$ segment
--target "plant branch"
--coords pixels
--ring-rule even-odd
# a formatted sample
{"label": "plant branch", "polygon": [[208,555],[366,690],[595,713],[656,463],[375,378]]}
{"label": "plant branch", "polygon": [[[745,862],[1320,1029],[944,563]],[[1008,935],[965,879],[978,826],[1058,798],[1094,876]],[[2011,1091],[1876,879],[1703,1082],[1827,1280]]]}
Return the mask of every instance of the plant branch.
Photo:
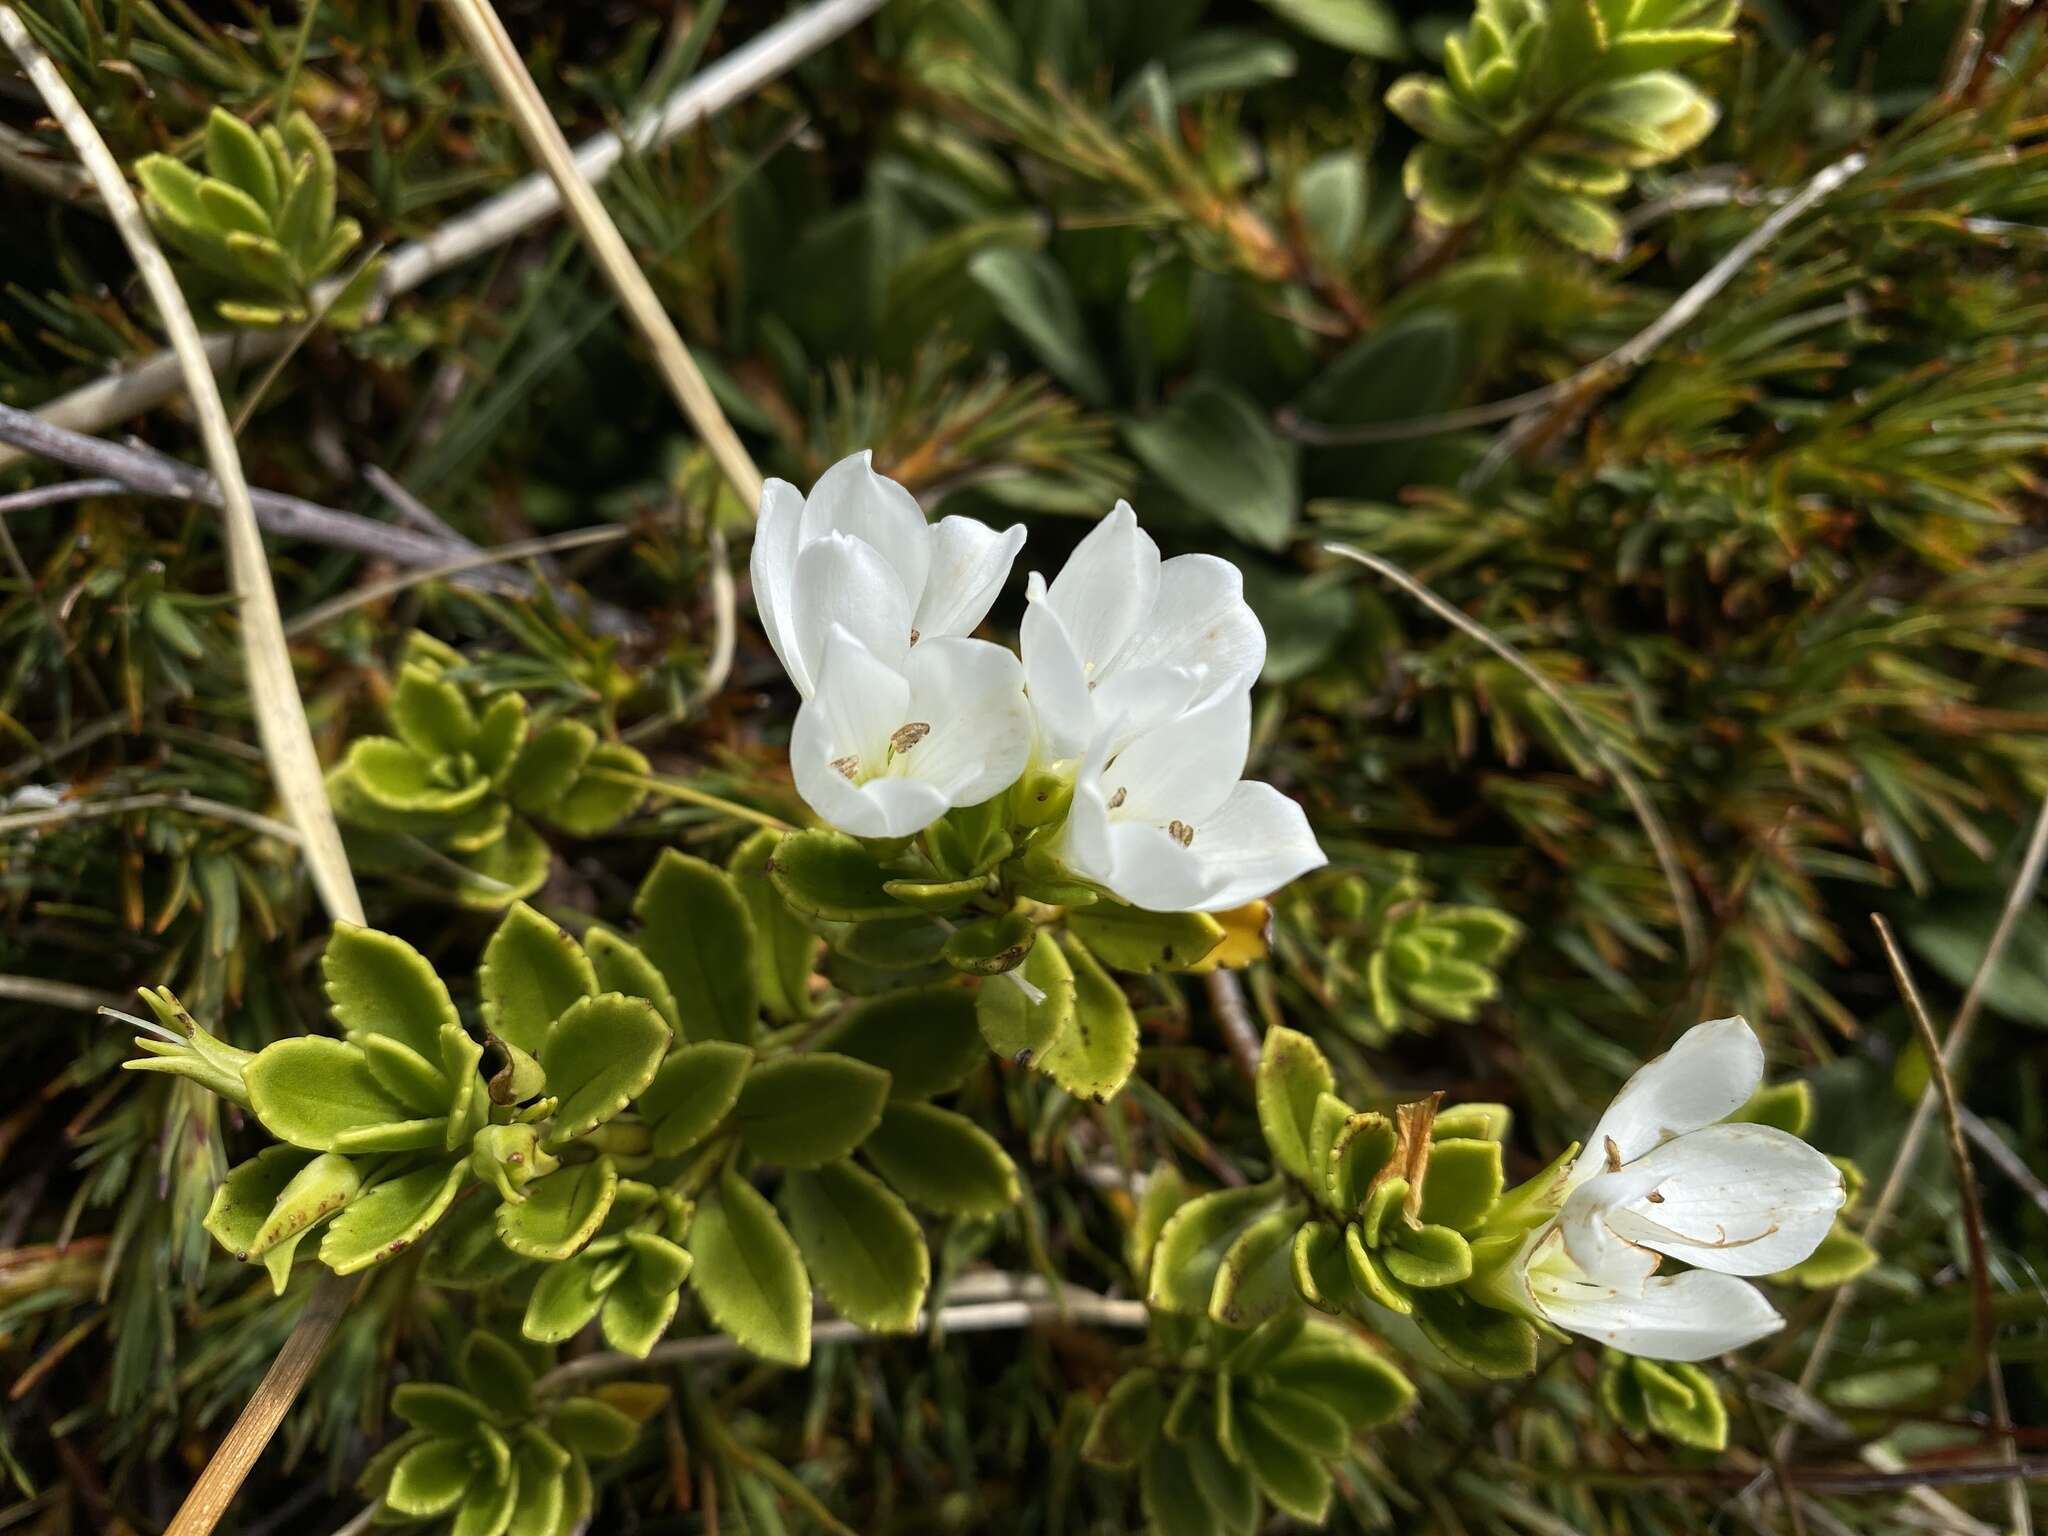
{"label": "plant branch", "polygon": [[[817,0],[744,44],[680,86],[661,105],[633,118],[622,135],[606,130],[585,141],[575,154],[578,171],[588,182],[600,181],[620,163],[629,145],[638,153],[656,148],[751,95],[844,34],[881,7],[882,0]],[[379,306],[417,288],[439,274],[519,236],[554,215],[561,207],[560,195],[544,174],[528,176],[425,238],[393,249],[380,281]],[[180,393],[183,386],[178,361],[165,351],[128,364],[43,406],[39,413],[48,422],[91,434],[136,415]],[[207,354],[217,368],[270,357],[289,343],[289,335],[273,331],[214,332],[205,338]],[[0,450],[0,470],[19,460],[19,455]]]}

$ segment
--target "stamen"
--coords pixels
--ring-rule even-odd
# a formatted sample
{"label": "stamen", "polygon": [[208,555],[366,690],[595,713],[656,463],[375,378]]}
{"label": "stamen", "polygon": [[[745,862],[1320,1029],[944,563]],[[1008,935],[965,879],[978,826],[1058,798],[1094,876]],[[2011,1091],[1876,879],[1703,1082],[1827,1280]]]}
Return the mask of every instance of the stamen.
{"label": "stamen", "polygon": [[1107,808],[1111,810],[1117,809],[1124,804],[1127,794],[1127,788],[1119,786],[1107,802]]}
{"label": "stamen", "polygon": [[920,630],[913,626],[910,631],[910,644],[914,646],[921,638]]}
{"label": "stamen", "polygon": [[1609,1172],[1619,1172],[1623,1166],[1623,1161],[1619,1147],[1612,1137],[1604,1137],[1607,1168]]}
{"label": "stamen", "polygon": [[907,752],[916,746],[930,733],[931,727],[927,722],[911,722],[899,727],[889,738],[892,753]]}
{"label": "stamen", "polygon": [[831,765],[850,781],[855,779],[859,768],[859,759],[857,754],[850,754],[834,760]]}
{"label": "stamen", "polygon": [[1183,847],[1189,847],[1194,839],[1195,829],[1182,821],[1176,820],[1169,823],[1167,830],[1170,836]]}

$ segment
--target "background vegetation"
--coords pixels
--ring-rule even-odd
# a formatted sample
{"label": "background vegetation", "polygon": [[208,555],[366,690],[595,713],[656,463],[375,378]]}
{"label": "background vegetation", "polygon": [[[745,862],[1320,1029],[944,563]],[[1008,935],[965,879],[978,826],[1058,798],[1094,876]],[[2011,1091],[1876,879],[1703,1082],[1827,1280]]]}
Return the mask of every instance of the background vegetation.
{"label": "background vegetation", "polygon": [[[937,1274],[978,1262],[1125,1295],[1131,1179],[1166,1160],[1209,1182],[1265,1171],[1234,1030],[1284,1023],[1314,1035],[1359,1103],[1446,1092],[1511,1105],[1510,1173],[1531,1173],[1586,1127],[1627,1071],[1696,1020],[1741,1011],[1817,1098],[1816,1142],[1883,1182],[1929,1070],[1867,917],[1891,917],[1944,1028],[1986,949],[2048,785],[2043,246],[2048,190],[2040,21],[2004,0],[1600,4],[1613,36],[1734,33],[1675,51],[1688,90],[1631,96],[1589,125],[1582,79],[1533,75],[1531,115],[1505,135],[1470,116],[1459,77],[1534,9],[1378,0],[893,0],[842,38],[609,176],[605,198],[763,469],[803,484],[858,447],[935,508],[1030,524],[1024,566],[1047,570],[1119,495],[1169,544],[1238,560],[1271,638],[1252,766],[1302,800],[1336,865],[1278,902],[1273,955],[1236,984],[1161,977],[1133,986],[1143,1044],[1132,1086],[1105,1106],[989,1063],[962,1096],[1023,1170],[1021,1206],[943,1227]],[[211,323],[271,327],[223,375],[251,483],[354,516],[269,543],[312,726],[330,763],[381,719],[391,663],[414,626],[456,647],[465,682],[580,721],[701,791],[798,820],[783,753],[793,701],[744,604],[727,657],[719,593],[748,527],[571,232],[542,222],[437,267],[414,251],[531,168],[501,108],[435,11],[410,0],[193,7],[178,0],[33,0],[22,12],[123,162],[206,164],[211,109],[331,145],[336,218],[280,233],[281,269],[189,232],[170,243]],[[219,1253],[199,1221],[250,1133],[185,1084],[115,1072],[130,1043],[90,1010],[159,983],[244,1048],[323,1026],[316,963],[327,927],[292,850],[249,818],[271,813],[214,509],[104,480],[126,437],[197,463],[190,417],[174,397],[71,424],[112,446],[0,467],[0,1181],[1,1529],[157,1530],[304,1305]],[[1968,1222],[1949,1147],[1926,1137],[1823,1358],[1814,1341],[1860,1246],[1788,1300],[1791,1327],[1714,1377],[1731,1413],[1730,1448],[1702,1453],[1617,1417],[1593,1348],[1559,1349],[1519,1388],[1419,1376],[1415,1411],[1346,1450],[1331,1528],[1467,1532],[2013,1529],[1986,1366],[1995,1347],[2016,1425],[2048,1425],[2048,1189],[2048,911],[2026,903],[1957,1080],[1983,1220]],[[655,1373],[674,1397],[601,1480],[597,1530],[1124,1530],[1131,1487],[1078,1461],[1093,1404],[1119,1372],[1119,1335],[1063,1324],[995,1334],[823,1344],[803,1374],[732,1358]],[[0,80],[0,403],[36,411],[161,345],[132,266],[24,81]],[[435,1372],[465,1328],[453,1297],[401,1265],[376,1272],[225,1530],[332,1529],[362,1507],[349,1482],[384,1439],[391,1384]],[[572,141],[602,131],[744,44],[780,7],[506,5],[504,16]],[[724,860],[752,827],[715,807],[658,799],[592,836],[554,825],[545,909],[618,921],[662,847]],[[448,904],[449,869],[403,861],[364,879],[371,920],[466,976],[496,919]],[[605,542],[394,591],[390,577],[473,545],[600,527]],[[1551,690],[1329,545],[1391,559],[1528,656]],[[1488,911],[1485,964],[1433,970],[1404,939]],[[1673,305],[1818,177],[1829,178],[1693,309]],[[1612,765],[1639,777],[1671,843],[1661,854]],[[2043,1430],[2019,1430],[2016,1455],[2038,1472]],[[1614,81],[1666,66],[1649,44]]]}

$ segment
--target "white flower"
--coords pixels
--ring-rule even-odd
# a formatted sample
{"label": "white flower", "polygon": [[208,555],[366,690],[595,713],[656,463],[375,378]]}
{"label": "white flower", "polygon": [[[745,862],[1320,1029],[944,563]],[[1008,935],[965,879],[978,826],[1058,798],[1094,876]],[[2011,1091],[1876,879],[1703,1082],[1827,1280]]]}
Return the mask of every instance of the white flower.
{"label": "white flower", "polygon": [[1032,573],[1021,637],[1023,662],[1038,726],[1040,762],[1074,759],[1088,751],[1104,728],[1119,723],[1130,735],[1249,687],[1263,666],[1266,642],[1261,625],[1243,598],[1241,575],[1231,563],[1210,555],[1186,555],[1162,562],[1155,542],[1140,529],[1131,506],[1121,502],[1079,545],[1051,585]]}
{"label": "white flower", "polygon": [[880,838],[914,835],[954,807],[980,803],[1010,786],[1024,770],[1031,747],[1031,717],[1017,657],[996,644],[956,637],[927,638],[886,660],[849,627],[834,625],[817,655],[816,690],[798,710],[789,749],[796,786],[809,806],[833,826],[859,837]]}
{"label": "white flower", "polygon": [[[1540,1314],[1560,1327],[1650,1359],[1694,1362],[1745,1345],[1777,1330],[1784,1322],[1758,1289],[1739,1277],[1771,1274],[1801,1262],[1821,1244],[1846,1196],[1842,1174],[1829,1159],[1788,1132],[1762,1125],[1718,1123],[1745,1105],[1763,1079],[1763,1049],[1745,1020],[1735,1017],[1700,1024],[1624,1084],[1564,1181],[1565,1201],[1556,1218],[1532,1233],[1515,1262],[1529,1299]],[[1694,1267],[1674,1276],[1655,1274],[1665,1256]]]}
{"label": "white flower", "polygon": [[1267,895],[1288,881],[1326,862],[1300,807],[1268,784],[1240,780],[1249,747],[1250,699],[1242,686],[1212,701],[1132,735],[1117,721],[1099,731],[1077,776],[1068,819],[1052,843],[1052,855],[1072,871],[1133,905],[1154,911],[1225,910]]}
{"label": "white flower", "polygon": [[898,669],[917,640],[967,635],[986,617],[1026,536],[1021,524],[1000,533],[970,518],[949,516],[932,526],[908,490],[873,471],[870,451],[840,460],[822,475],[807,498],[786,481],[769,480],[764,487],[750,566],[755,603],[770,643],[804,699],[817,692],[827,638],[836,624],[848,628],[882,662]]}

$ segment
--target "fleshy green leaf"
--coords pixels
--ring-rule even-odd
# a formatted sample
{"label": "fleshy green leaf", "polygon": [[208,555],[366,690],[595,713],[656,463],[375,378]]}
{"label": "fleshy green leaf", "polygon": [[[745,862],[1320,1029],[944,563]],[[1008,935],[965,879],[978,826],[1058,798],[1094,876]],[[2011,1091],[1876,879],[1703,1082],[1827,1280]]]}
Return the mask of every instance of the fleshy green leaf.
{"label": "fleshy green leaf", "polygon": [[460,687],[418,665],[404,667],[389,706],[392,727],[401,741],[416,752],[430,758],[471,750],[477,739],[478,721]]}
{"label": "fleshy green leaf", "polygon": [[786,1021],[808,1017],[811,1009],[809,988],[821,942],[816,934],[795,917],[776,888],[768,872],[782,835],[765,829],[749,837],[729,858],[727,869],[751,917],[755,937],[754,963],[761,1006],[775,1019]]}
{"label": "fleshy green leaf", "polygon": [[1292,532],[1301,502],[1295,446],[1279,437],[1258,405],[1235,387],[1206,377],[1189,385],[1158,415],[1124,422],[1122,434],[1141,463],[1210,522],[1248,543],[1268,550],[1283,547]]}
{"label": "fleshy green leaf", "polygon": [[1148,1299],[1153,1306],[1198,1316],[1206,1315],[1224,1255],[1247,1227],[1279,1206],[1282,1193],[1275,1183],[1205,1193],[1181,1206],[1163,1228],[1153,1251]]}
{"label": "fleshy green leaf", "polygon": [[635,1106],[652,1129],[656,1156],[674,1156],[694,1146],[720,1124],[735,1105],[754,1057],[750,1048],[727,1041],[704,1041],[682,1047],[666,1057]]}
{"label": "fleshy green leaf", "polygon": [[254,129],[218,105],[211,110],[204,132],[204,156],[208,174],[232,185],[268,212],[277,209],[281,194],[276,168]]}
{"label": "fleshy green leaf", "polygon": [[1013,980],[1000,977],[987,978],[976,988],[975,1003],[978,1027],[990,1049],[1018,1066],[1033,1063],[1054,1047],[1071,1026],[1077,997],[1076,983],[1068,957],[1057,944],[1035,945],[1016,974],[1044,995],[1037,1002]]}
{"label": "fleshy green leaf", "polygon": [[653,1080],[669,1044],[670,1030],[650,1003],[615,992],[577,1000],[550,1025],[539,1054],[549,1093],[559,1098],[550,1139],[558,1142],[578,1138],[619,1113]]}
{"label": "fleshy green leaf", "polygon": [[1226,931],[1215,918],[1205,913],[1158,913],[1103,903],[1067,914],[1068,930],[1111,969],[1140,974],[1188,969],[1198,963],[1223,941]]}
{"label": "fleshy green leaf", "polygon": [[496,1228],[505,1246],[525,1257],[551,1261],[565,1260],[580,1251],[596,1234],[612,1206],[618,1187],[618,1176],[610,1157],[599,1157],[595,1162],[569,1165],[526,1186],[524,1202],[499,1205]]}
{"label": "fleshy green leaf", "polygon": [[599,743],[589,752],[571,789],[538,814],[571,836],[592,837],[607,832],[632,815],[646,798],[645,786],[631,781],[644,779],[650,770],[646,757],[636,749],[622,743]]}
{"label": "fleshy green leaf", "polygon": [[713,1324],[751,1352],[784,1365],[804,1366],[810,1357],[811,1302],[809,1277],[796,1244],[764,1197],[730,1170],[722,1178],[716,1196],[700,1206],[690,1229],[688,1248],[695,1261],[689,1278]]}
{"label": "fleshy green leaf", "polygon": [[[1081,944],[1068,939],[1064,955],[1071,967],[1074,996],[1073,1018],[1038,1059],[1038,1067],[1075,1098],[1105,1103],[1119,1091],[1136,1065],[1139,1043],[1138,1022],[1122,989]],[[1051,951],[1060,946],[1049,938],[1041,947]]]}
{"label": "fleshy green leaf", "polygon": [[930,1262],[921,1228],[903,1202],[876,1177],[841,1160],[789,1176],[781,1191],[782,1210],[816,1284],[837,1311],[868,1331],[901,1332],[913,1329],[929,1284]]}
{"label": "fleshy green leaf", "polygon": [[1433,1140],[1423,1188],[1421,1220],[1465,1233],[1479,1227],[1501,1194],[1504,1186],[1501,1145],[1493,1140],[1468,1138],[1446,1138]]}
{"label": "fleshy green leaf", "polygon": [[1024,339],[1046,368],[1086,402],[1099,406],[1109,403],[1109,385],[1089,339],[1064,268],[1043,253],[1011,247],[992,247],[978,252],[967,264],[968,275],[994,302],[999,313]]}
{"label": "fleshy green leaf", "polygon": [[1331,1478],[1323,1463],[1293,1440],[1253,1403],[1236,1426],[1237,1441],[1247,1465],[1264,1494],[1283,1511],[1315,1526],[1326,1520],[1332,1491]]}
{"label": "fleshy green leaf", "polygon": [[820,1051],[758,1064],[746,1076],[734,1113],[744,1144],[753,1155],[769,1163],[798,1168],[814,1167],[849,1154],[877,1127],[890,1092],[888,1073],[848,1056]]}
{"label": "fleshy green leaf", "polygon": [[1082,1457],[1093,1465],[1125,1471],[1139,1465],[1163,1427],[1167,1405],[1164,1389],[1157,1371],[1141,1367],[1124,1374],[1110,1389],[1097,1410],[1082,1448]]}
{"label": "fleshy green leaf", "polygon": [[491,1333],[480,1330],[471,1333],[463,1344],[457,1358],[457,1374],[466,1388],[488,1405],[493,1415],[502,1420],[515,1420],[531,1413],[535,1377],[532,1369],[517,1349]]}
{"label": "fleshy green leaf", "polygon": [[322,958],[322,975],[333,1014],[351,1039],[364,1032],[390,1036],[430,1061],[437,1059],[442,1025],[460,1023],[446,987],[432,967],[415,949],[393,935],[347,923],[336,923]]}
{"label": "fleshy green leaf", "polygon": [[320,1247],[320,1259],[337,1274],[346,1275],[397,1255],[425,1235],[446,1211],[465,1179],[466,1161],[445,1165],[430,1165],[382,1183],[356,1198],[328,1227]]}
{"label": "fleshy green leaf", "polygon": [[1288,1305],[1294,1293],[1292,1266],[1293,1239],[1301,1223],[1302,1207],[1292,1206],[1273,1211],[1251,1222],[1226,1249],[1217,1268],[1207,1305],[1208,1316],[1219,1324],[1236,1330],[1255,1327]]}
{"label": "fleshy green leaf", "polygon": [[759,1006],[752,920],[730,876],[714,865],[665,849],[635,898],[634,910],[642,925],[637,944],[666,980],[673,995],[685,1040],[720,1039],[747,1043],[752,1040]]}
{"label": "fleshy green leaf", "polygon": [[568,1399],[557,1410],[550,1427],[560,1442],[572,1451],[600,1459],[616,1459],[630,1451],[638,1435],[638,1425],[632,1417],[596,1396],[581,1396]]}
{"label": "fleshy green leaf", "polygon": [[891,1185],[920,1207],[943,1215],[992,1216],[1015,1202],[1020,1192],[1019,1174],[1012,1160],[995,1139],[965,1116],[926,1104],[898,1103],[890,1105],[863,1145],[864,1154]]}
{"label": "fleshy green leaf", "polygon": [[888,994],[862,1005],[829,1043],[838,1052],[873,1064],[891,1074],[891,1099],[926,1099],[956,1088],[985,1057],[973,996],[960,986],[943,986]]}
{"label": "fleshy green leaf", "polygon": [[1291,1388],[1308,1393],[1337,1412],[1353,1431],[1375,1427],[1399,1417],[1413,1401],[1416,1389],[1393,1363],[1376,1352],[1349,1330],[1311,1319],[1296,1337],[1268,1364],[1273,1374]]}
{"label": "fleshy green leaf", "polygon": [[443,1513],[460,1502],[477,1474],[466,1441],[431,1437],[417,1445],[397,1462],[383,1496],[386,1503],[398,1513],[423,1518]]}
{"label": "fleshy green leaf", "polygon": [[785,835],[775,847],[769,867],[770,879],[793,910],[836,922],[902,915],[906,909],[883,889],[891,877],[861,843],[840,833],[814,830]]}
{"label": "fleshy green leaf", "polygon": [[477,977],[485,1025],[494,1035],[537,1057],[553,1023],[575,1003],[598,992],[597,976],[589,959],[573,937],[522,901],[511,907],[485,947]]}
{"label": "fleshy green leaf", "polygon": [[643,951],[606,928],[594,927],[586,932],[582,944],[597,981],[596,991],[617,992],[651,1002],[679,1040],[685,1038],[674,995],[666,980]]}
{"label": "fleshy green leaf", "polygon": [[502,788],[518,809],[529,815],[543,815],[569,793],[598,742],[590,727],[574,720],[558,720],[529,736],[513,760],[502,781]]}
{"label": "fleshy green leaf", "polygon": [[601,1277],[616,1280],[626,1260],[583,1255],[546,1265],[534,1286],[520,1328],[525,1338],[542,1343],[557,1343],[572,1337],[598,1315],[606,1293],[598,1288]]}
{"label": "fleshy green leaf", "polygon": [[380,1127],[425,1125],[427,1129],[403,1139],[411,1146],[426,1147],[439,1144],[443,1133],[440,1120],[421,1122],[371,1073],[361,1049],[345,1042],[323,1037],[302,1037],[276,1042],[257,1054],[243,1073],[253,1112],[271,1134],[293,1145],[317,1151],[334,1150],[347,1133]]}
{"label": "fleshy green leaf", "polygon": [[1140,1498],[1150,1531],[1175,1536],[1221,1536],[1218,1520],[1201,1493],[1185,1452],[1170,1436],[1156,1437],[1140,1467]]}
{"label": "fleshy green leaf", "polygon": [[1298,1179],[1311,1182],[1311,1135],[1318,1095],[1332,1093],[1335,1079],[1321,1052],[1308,1037],[1288,1028],[1269,1029],[1262,1047],[1256,1080],[1256,1096],[1260,1125],[1275,1163]]}

